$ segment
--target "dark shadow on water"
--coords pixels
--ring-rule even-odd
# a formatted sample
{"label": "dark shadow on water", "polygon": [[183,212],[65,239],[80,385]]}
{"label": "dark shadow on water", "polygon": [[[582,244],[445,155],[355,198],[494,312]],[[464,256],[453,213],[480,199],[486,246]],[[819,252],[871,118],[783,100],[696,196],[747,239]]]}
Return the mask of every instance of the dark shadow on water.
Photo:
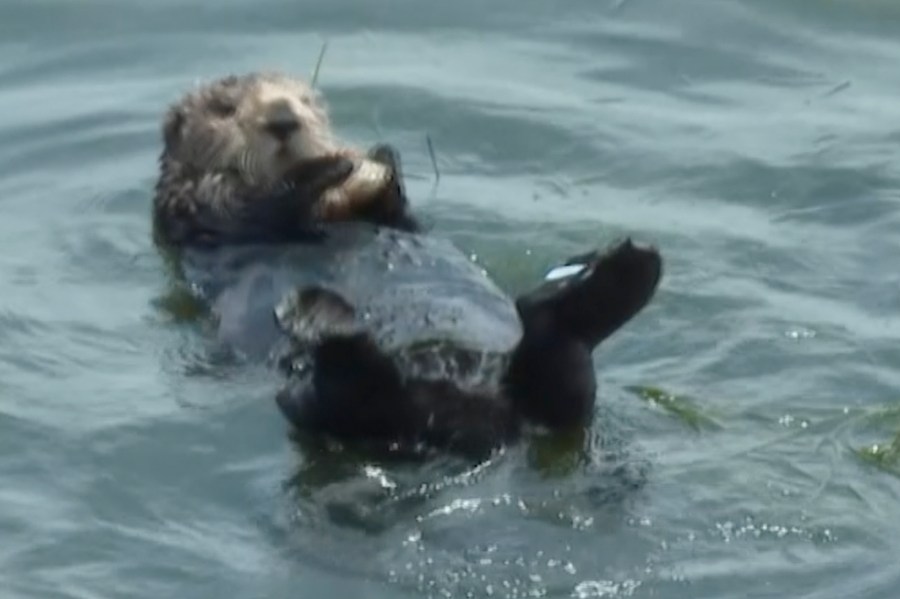
{"label": "dark shadow on water", "polygon": [[290,433],[291,444],[301,461],[282,487],[301,516],[300,524],[310,524],[312,528],[333,527],[352,530],[368,536],[385,534],[396,528],[414,524],[441,504],[443,497],[458,489],[476,486],[498,469],[511,468],[527,482],[534,505],[530,512],[540,519],[559,519],[562,506],[570,504],[572,497],[559,497],[557,485],[572,487],[573,480],[583,503],[593,510],[616,511],[646,484],[648,464],[629,455],[621,440],[603,431],[582,429],[564,434],[532,433],[519,444],[505,447],[484,461],[472,462],[443,453],[340,443],[317,436]]}
{"label": "dark shadow on water", "polygon": [[343,444],[318,436],[291,432],[290,437],[293,447],[301,457],[302,463],[284,483],[284,489],[297,503],[301,513],[316,514],[335,526],[346,527],[369,534],[384,533],[418,508],[423,507],[443,489],[471,478],[490,464],[490,460],[480,464],[412,448],[387,447],[362,444]]}

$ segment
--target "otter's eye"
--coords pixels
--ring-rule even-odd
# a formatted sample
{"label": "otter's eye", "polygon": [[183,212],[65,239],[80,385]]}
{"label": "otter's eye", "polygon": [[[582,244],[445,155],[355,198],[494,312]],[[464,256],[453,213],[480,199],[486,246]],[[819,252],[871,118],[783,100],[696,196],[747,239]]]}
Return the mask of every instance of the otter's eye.
{"label": "otter's eye", "polygon": [[207,106],[210,111],[221,118],[226,118],[231,116],[236,112],[236,108],[235,104],[223,98],[211,98],[208,103]]}

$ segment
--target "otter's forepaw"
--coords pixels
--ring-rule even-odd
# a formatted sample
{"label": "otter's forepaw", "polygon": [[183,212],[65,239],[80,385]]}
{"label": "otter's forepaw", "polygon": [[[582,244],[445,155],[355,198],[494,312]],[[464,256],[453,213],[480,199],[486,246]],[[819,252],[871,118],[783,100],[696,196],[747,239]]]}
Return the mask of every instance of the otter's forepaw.
{"label": "otter's forepaw", "polygon": [[396,177],[399,177],[400,165],[400,155],[398,150],[389,144],[378,144],[370,148],[367,154],[369,158],[390,168]]}
{"label": "otter's forepaw", "polygon": [[340,155],[331,155],[302,161],[286,174],[287,181],[310,196],[311,199],[319,196],[327,189],[344,184],[355,170],[355,162],[348,157]]}
{"label": "otter's forepaw", "polygon": [[387,168],[387,174],[383,180],[383,186],[375,201],[365,208],[364,218],[385,226],[409,232],[421,231],[421,227],[415,218],[409,213],[409,202],[406,195],[399,151],[393,146],[389,144],[378,144],[369,149],[367,154],[370,160]]}
{"label": "otter's forepaw", "polygon": [[312,208],[312,214],[314,219],[318,222],[337,222],[351,220],[354,218],[353,208],[355,208],[349,200],[348,195],[345,189],[341,187],[327,189],[321,193],[317,201]]}

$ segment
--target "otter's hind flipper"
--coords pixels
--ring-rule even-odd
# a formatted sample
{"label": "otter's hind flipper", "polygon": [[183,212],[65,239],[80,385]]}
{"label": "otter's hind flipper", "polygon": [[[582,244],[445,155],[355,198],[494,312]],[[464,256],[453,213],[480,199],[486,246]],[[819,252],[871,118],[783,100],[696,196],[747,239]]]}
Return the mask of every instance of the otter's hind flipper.
{"label": "otter's hind flipper", "polygon": [[356,312],[353,306],[336,292],[320,287],[306,287],[294,291],[286,295],[275,307],[274,314],[278,325],[295,341],[302,344],[312,344],[329,335],[346,335],[355,333],[361,330],[356,320]]}
{"label": "otter's hind flipper", "polygon": [[[304,373],[292,376],[287,384],[275,397],[282,414],[296,429],[328,434],[345,439],[395,439],[408,434],[411,429],[412,412],[403,405],[408,401],[404,388],[403,378],[392,358],[381,350],[368,332],[349,326],[340,326],[338,330],[313,324],[301,332],[315,331],[318,338],[309,351],[312,369]],[[336,317],[344,319],[343,306],[334,303],[336,295],[319,295],[313,304],[319,306],[324,322]]]}
{"label": "otter's hind flipper", "polygon": [[518,421],[504,397],[478,389],[462,389],[450,381],[404,377],[392,356],[382,350],[367,332],[323,337],[311,350],[311,370],[293,377],[275,397],[280,411],[296,430],[327,434],[346,441],[363,442],[371,449],[386,449],[393,454],[415,455],[424,447],[440,447],[473,459],[483,459],[501,443],[514,438],[519,433]]}
{"label": "otter's hind flipper", "polygon": [[504,380],[504,386],[519,410],[528,420],[555,428],[565,428],[584,424],[591,418],[596,389],[592,352],[597,345],[636,315],[653,296],[661,276],[662,262],[659,254],[654,248],[640,248],[627,240],[604,252],[593,252],[579,256],[551,272],[542,286],[518,298],[516,303],[523,326],[523,337],[513,352]]}
{"label": "otter's hind flipper", "polygon": [[287,337],[287,343],[276,352],[275,359],[278,368],[286,372],[305,367],[316,344],[328,336],[352,334],[360,330],[357,320],[354,307],[336,292],[317,286],[296,289],[282,297],[273,310],[273,317],[275,324]]}
{"label": "otter's hind flipper", "polygon": [[294,375],[277,396],[277,402],[284,416],[299,430],[314,430],[341,436],[378,436],[397,425],[391,404],[402,388],[401,376],[391,358],[383,353],[369,334],[357,321],[355,308],[336,292],[320,287],[309,287],[296,290],[285,297],[275,309],[275,317],[281,327],[310,359],[312,372]]}
{"label": "otter's hind flipper", "polygon": [[654,295],[662,273],[662,259],[656,248],[636,246],[629,238],[605,251],[594,251],[570,258],[564,264],[548,273],[546,282],[537,289],[518,298],[517,306],[525,328],[538,321],[549,322],[558,332],[572,337],[593,348],[640,312]]}

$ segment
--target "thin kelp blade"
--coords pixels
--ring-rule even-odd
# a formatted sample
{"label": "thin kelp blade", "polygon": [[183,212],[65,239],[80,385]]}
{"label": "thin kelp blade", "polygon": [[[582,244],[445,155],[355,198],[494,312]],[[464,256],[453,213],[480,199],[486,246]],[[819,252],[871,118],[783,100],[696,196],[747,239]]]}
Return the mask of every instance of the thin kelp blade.
{"label": "thin kelp blade", "polygon": [[692,401],[685,397],[672,394],[657,387],[649,386],[628,386],[626,390],[659,407],[680,420],[695,430],[699,430],[705,427],[718,429],[722,426],[711,417],[703,413]]}
{"label": "thin kelp blade", "polygon": [[320,70],[324,57],[327,47],[328,43],[326,40],[323,44],[319,54],[318,59],[310,80],[310,86],[315,87],[318,81]]}
{"label": "thin kelp blade", "polygon": [[900,427],[900,404],[896,405],[891,405],[878,408],[867,413],[865,416],[867,420],[875,421],[880,425],[888,425],[898,427]]}

